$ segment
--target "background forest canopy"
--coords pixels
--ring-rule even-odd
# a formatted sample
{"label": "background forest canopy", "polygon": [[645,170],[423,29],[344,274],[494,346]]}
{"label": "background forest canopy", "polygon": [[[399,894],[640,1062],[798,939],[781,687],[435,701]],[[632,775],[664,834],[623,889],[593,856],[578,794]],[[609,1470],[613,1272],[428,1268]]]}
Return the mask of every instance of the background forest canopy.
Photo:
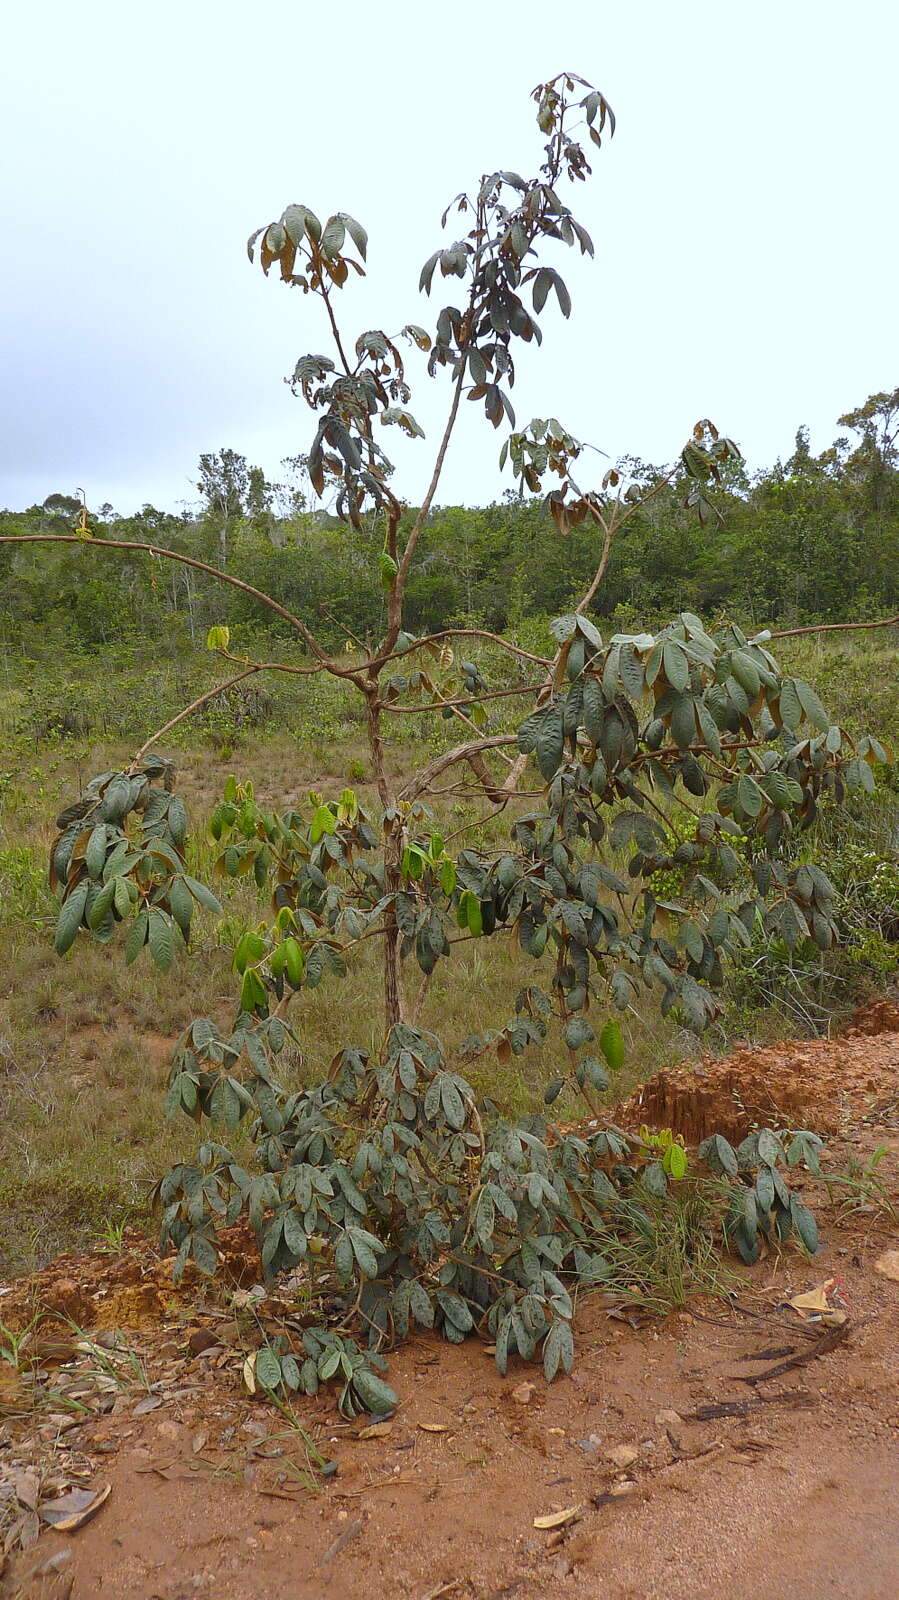
{"label": "background forest canopy", "polygon": [[[838,419],[842,434],[818,457],[810,452],[807,429],[799,428],[790,457],[761,472],[729,461],[715,496],[716,516],[702,525],[684,509],[676,487],[666,487],[623,526],[592,612],[623,626],[667,621],[673,602],[702,614],[721,614],[754,627],[869,618],[899,605],[899,389],[876,394]],[[110,505],[89,508],[89,524],[118,539],[157,543],[218,566],[316,622],[322,642],[337,649],[352,635],[369,642],[383,630],[383,594],[373,580],[382,543],[378,519],[370,518],[356,531],[314,500],[302,455],[282,461],[283,482],[273,483],[231,448],[199,458],[197,508],[175,516],[147,505],[134,516],[119,516]],[[67,545],[1,549],[2,649],[35,653],[45,649],[99,650],[116,643],[200,643],[213,622],[278,633],[279,620],[248,597],[197,572],[135,552],[133,558]],[[584,522],[561,537],[542,500],[509,492],[487,507],[442,506],[431,510],[407,585],[406,618],[415,633],[473,623],[500,632],[564,611],[595,569],[596,529]],[[70,532],[79,519],[81,501],[58,491],[24,512],[0,512],[0,532]],[[665,470],[629,457],[621,464],[631,479],[646,487]]]}

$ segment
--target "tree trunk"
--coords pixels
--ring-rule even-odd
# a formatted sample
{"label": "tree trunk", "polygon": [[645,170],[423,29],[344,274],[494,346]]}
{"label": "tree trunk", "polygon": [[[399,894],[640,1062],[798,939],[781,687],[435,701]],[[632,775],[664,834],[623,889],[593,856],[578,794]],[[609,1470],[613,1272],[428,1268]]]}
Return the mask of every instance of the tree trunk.
{"label": "tree trunk", "polygon": [[[402,822],[394,807],[394,802],[387,781],[384,763],[380,723],[380,704],[377,679],[370,679],[365,689],[368,739],[378,793],[385,812],[384,877],[384,895],[393,895],[401,888]],[[384,914],[383,970],[385,1021],[385,1032],[403,1020],[404,1011],[400,971],[400,931],[397,924],[395,907],[391,902]]]}

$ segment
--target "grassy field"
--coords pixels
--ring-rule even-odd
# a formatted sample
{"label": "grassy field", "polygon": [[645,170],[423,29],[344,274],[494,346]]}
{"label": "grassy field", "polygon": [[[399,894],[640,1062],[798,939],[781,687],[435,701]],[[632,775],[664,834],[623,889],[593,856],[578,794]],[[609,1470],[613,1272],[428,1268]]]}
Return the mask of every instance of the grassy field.
{"label": "grassy field", "polygon": [[[149,1188],[163,1169],[193,1148],[194,1125],[163,1123],[161,1109],[171,1041],[198,1014],[229,1020],[235,997],[229,934],[259,919],[259,903],[244,886],[225,879],[226,928],[205,917],[191,953],[165,978],[144,958],[128,969],[117,951],[84,942],[76,958],[57,959],[51,947],[55,905],[43,879],[54,817],[94,773],[125,763],[145,736],[216,677],[210,657],[149,659],[124,654],[54,663],[10,657],[0,664],[0,950],[0,1272],[20,1270],[145,1210]],[[338,684],[279,679],[183,725],[165,743],[179,761],[179,788],[192,818],[191,867],[206,878],[213,854],[204,824],[229,772],[254,781],[259,799],[279,805],[302,801],[311,788],[328,794],[350,782],[365,795],[370,770],[357,709]],[[816,684],[836,720],[899,745],[898,650],[880,635],[783,642],[783,664]],[[474,1031],[506,1023],[517,991],[535,976],[535,966],[505,939],[463,946],[456,960],[441,965],[421,1004],[420,1021],[453,1044]],[[375,1044],[379,1035],[380,981],[372,957],[363,955],[345,980],[301,995],[293,1019],[304,1045],[287,1070],[296,1084],[315,1079],[340,1044]],[[543,1046],[503,1067],[490,1052],[468,1071],[473,1083],[509,1113],[537,1110],[559,1046],[552,1033]],[[618,1091],[698,1049],[696,1039],[649,1011],[625,1019],[628,1060]],[[708,1038],[705,1046],[720,1052],[736,1033],[764,1040],[791,1030],[781,1011],[742,1004]],[[390,761],[397,776],[419,762],[423,743],[410,718],[398,717]],[[849,822],[861,841],[895,827],[895,792]],[[436,717],[426,736],[428,753],[456,740],[459,734]],[[468,812],[455,804],[441,822],[456,827]],[[573,1100],[556,1108],[563,1119],[580,1113]]]}

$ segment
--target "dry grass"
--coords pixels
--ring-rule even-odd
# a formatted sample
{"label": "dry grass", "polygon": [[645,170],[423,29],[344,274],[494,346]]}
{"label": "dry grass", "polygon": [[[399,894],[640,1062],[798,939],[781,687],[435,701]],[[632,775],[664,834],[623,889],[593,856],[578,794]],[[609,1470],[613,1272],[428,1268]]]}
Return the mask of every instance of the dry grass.
{"label": "dry grass", "polygon": [[[0,1272],[32,1267],[57,1251],[97,1236],[106,1222],[145,1211],[148,1191],[162,1170],[194,1149],[198,1136],[192,1123],[164,1124],[161,1111],[171,1043],[194,1016],[207,1014],[227,1024],[233,1013],[235,989],[227,950],[218,945],[213,920],[202,918],[194,948],[166,978],[144,958],[127,968],[119,952],[80,938],[76,952],[59,961],[51,949],[54,904],[40,885],[55,814],[93,771],[106,770],[124,760],[129,749],[118,741],[74,749],[56,745],[41,759],[32,747],[6,781],[6,800],[0,807],[0,863],[16,853],[18,896],[35,889],[24,921],[9,904],[0,915],[0,959],[4,1005],[0,1027]],[[238,757],[222,762],[201,745],[180,753],[179,787],[195,823],[191,865],[208,875],[214,851],[202,826],[229,770],[253,779],[260,799],[275,804],[302,802],[311,787],[327,792],[346,783],[366,754],[355,738],[330,743],[324,764],[313,747],[281,733],[247,737]],[[534,965],[506,936],[456,950],[454,959],[439,967],[420,1008],[420,1021],[455,1049],[468,1035],[504,1025],[512,1015],[515,994],[536,976]],[[380,1043],[381,979],[373,949],[358,951],[347,979],[304,992],[291,1016],[304,1047],[286,1069],[292,1085],[315,1080],[339,1047],[351,1041],[373,1049]],[[540,1109],[543,1087],[566,1053],[553,1033],[543,1045],[503,1066],[492,1049],[464,1068],[477,1089],[513,1115]],[[665,1023],[628,1019],[629,1064],[622,1077],[623,1090],[686,1052],[690,1040]],[[265,912],[245,883],[217,883],[233,923],[255,922]],[[406,973],[409,1000],[415,1008],[422,976],[413,964]],[[562,1119],[583,1112],[573,1097],[556,1103]],[[31,863],[31,882],[22,889],[22,857]],[[456,826],[465,808],[454,806],[446,821]]]}
{"label": "dry grass", "polygon": [[[109,717],[130,739],[80,737],[36,744],[27,731],[26,698],[20,688],[0,694],[0,721],[10,733],[0,790],[0,1273],[32,1266],[59,1250],[97,1236],[105,1224],[145,1210],[148,1190],[162,1170],[192,1149],[198,1137],[192,1123],[163,1124],[161,1106],[171,1042],[194,1016],[207,1014],[228,1023],[236,995],[227,957],[208,918],[177,972],[163,978],[145,958],[126,969],[119,952],[80,939],[76,955],[57,960],[50,937],[54,908],[41,882],[54,817],[92,775],[131,757],[135,730],[162,720],[178,702],[180,670],[169,665],[132,708]],[[231,754],[216,724],[178,730],[179,788],[194,819],[193,863],[204,877],[213,855],[202,826],[229,770],[253,780],[260,800],[279,806],[303,801],[310,788],[330,793],[351,781],[366,798],[369,766],[361,728],[344,692],[327,688],[319,698],[290,691],[266,730],[230,730],[238,745]],[[455,959],[438,967],[419,1019],[454,1048],[470,1033],[505,1024],[519,990],[537,970],[507,938],[456,947]],[[889,736],[894,733],[896,649],[843,640],[831,648],[804,641],[783,646],[784,664],[818,682],[841,720]],[[293,1015],[304,1049],[287,1070],[296,1084],[315,1079],[340,1045],[378,1045],[381,981],[371,949],[365,949],[346,979],[303,994]],[[565,1052],[553,1033],[542,1047],[502,1065],[491,1049],[464,1071],[510,1115],[539,1109],[544,1082],[556,1075]],[[697,1052],[695,1040],[648,1010],[624,1020],[629,1057],[617,1088],[622,1094],[666,1064]],[[390,758],[397,777],[421,758],[411,719],[397,718]],[[261,912],[246,887],[225,881],[226,910],[235,923],[255,921]],[[775,1014],[751,1017],[754,1038],[766,1039],[784,1028]],[[85,700],[92,705],[102,689],[103,662],[84,683]],[[429,751],[459,736],[439,721],[427,737]],[[555,1105],[563,1121],[580,1114],[582,1106],[567,1096]],[[468,813],[454,804],[441,821],[451,829]],[[406,977],[413,1002],[421,978],[415,969]],[[718,1050],[728,1042],[720,1032],[706,1046]],[[505,818],[484,833],[499,837]],[[196,679],[202,688],[209,658]]]}

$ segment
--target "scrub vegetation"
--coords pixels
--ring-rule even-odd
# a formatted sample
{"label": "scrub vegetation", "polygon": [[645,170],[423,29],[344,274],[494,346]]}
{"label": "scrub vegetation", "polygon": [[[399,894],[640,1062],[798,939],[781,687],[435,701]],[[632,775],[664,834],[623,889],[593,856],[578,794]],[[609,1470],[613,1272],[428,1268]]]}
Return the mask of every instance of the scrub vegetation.
{"label": "scrub vegetation", "polygon": [[[815,459],[801,433],[787,465],[751,480],[736,443],[703,418],[663,468],[628,457],[591,482],[592,455],[553,415],[520,425],[511,406],[516,363],[571,301],[553,252],[594,247],[564,197],[590,175],[588,155],[615,130],[604,96],[565,73],[534,91],[543,157],[534,175],[488,173],[443,216],[461,234],[425,262],[419,287],[458,289],[429,327],[345,332],[340,294],[364,269],[369,239],[357,219],[293,204],[250,238],[249,255],[318,313],[330,353],[301,355],[290,381],[314,417],[311,444],[276,487],[230,450],[201,459],[197,517],[94,517],[61,494],[4,523],[0,551],[8,605],[3,710],[13,753],[0,790],[4,936],[13,973],[4,1057],[9,1155],[0,1202],[21,1253],[30,1220],[43,1248],[48,1214],[63,1240],[90,1218],[111,1228],[153,1188],[177,1267],[214,1274],[221,1229],[248,1224],[267,1279],[303,1270],[306,1296],[339,1309],[306,1335],[304,1356],[266,1344],[255,1357],[259,1386],[284,1393],[334,1380],[345,1415],[393,1407],[381,1353],[417,1323],[456,1343],[475,1329],[495,1343],[497,1363],[540,1355],[548,1378],[573,1364],[572,1297],[638,1261],[648,1305],[663,1262],[669,1304],[710,1273],[710,1236],[751,1261],[789,1238],[813,1253],[816,1223],[788,1183],[791,1168],[817,1169],[819,1142],[808,1130],[757,1129],[736,1148],[715,1134],[693,1156],[675,1139],[617,1129],[606,1110],[624,1081],[685,1052],[685,1038],[708,1031],[721,1042],[760,1010],[818,1028],[895,968],[895,806],[888,759],[896,637],[881,610],[896,602],[898,393],[878,395],[840,421],[851,435]],[[518,491],[485,511],[438,507],[441,467],[463,402],[481,406]],[[446,423],[422,505],[403,500],[383,443],[392,427],[419,438],[408,362],[448,387]]]}

